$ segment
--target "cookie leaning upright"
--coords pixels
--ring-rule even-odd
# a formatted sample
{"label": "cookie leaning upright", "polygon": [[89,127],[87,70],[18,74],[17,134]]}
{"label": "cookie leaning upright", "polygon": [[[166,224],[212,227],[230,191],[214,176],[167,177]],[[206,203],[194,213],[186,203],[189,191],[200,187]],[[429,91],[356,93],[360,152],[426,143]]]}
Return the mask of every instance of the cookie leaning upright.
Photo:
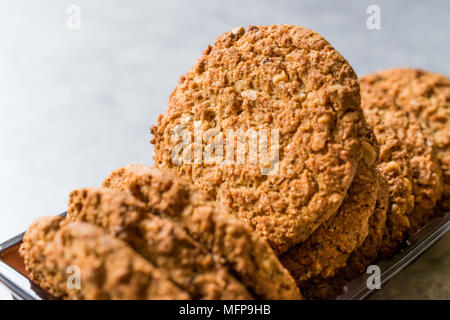
{"label": "cookie leaning upright", "polygon": [[373,85],[387,93],[393,97],[398,105],[404,110],[417,117],[426,135],[432,140],[433,144],[436,148],[438,161],[442,169],[443,183],[443,195],[440,205],[444,211],[450,211],[450,79],[444,75],[417,69],[399,68],[380,71],[365,77]]}
{"label": "cookie leaning upright", "polygon": [[[414,197],[414,210],[410,213],[411,232],[415,231],[425,224],[433,214],[434,209],[443,192],[442,172],[436,154],[437,150],[445,173],[445,153],[450,154],[450,150],[441,149],[436,142],[436,136],[440,134],[447,135],[447,148],[450,148],[450,127],[443,127],[432,134],[431,129],[438,125],[432,122],[446,123],[450,114],[450,109],[437,110],[440,106],[437,103],[433,106],[434,110],[422,110],[423,113],[429,113],[424,118],[413,108],[414,100],[419,99],[410,86],[415,87],[409,80],[415,78],[416,71],[408,69],[395,69],[369,75],[361,78],[362,106],[370,125],[374,121],[388,125],[396,131],[400,143],[406,148],[406,157],[408,161],[412,177],[412,189]],[[432,99],[429,98],[427,108],[432,109]],[[387,150],[392,144],[390,140],[384,145]],[[448,98],[450,98],[450,81],[448,87]],[[433,117],[433,112],[438,114]]]}
{"label": "cookie leaning upright", "polygon": [[[238,28],[219,37],[212,46],[208,47],[194,66],[181,78],[178,86],[171,94],[167,112],[159,117],[157,125],[152,128],[154,148],[154,158],[156,166],[171,169],[177,174],[189,179],[234,211],[240,218],[249,223],[264,237],[278,253],[284,252],[294,245],[305,240],[325,221],[336,213],[351,183],[361,156],[361,143],[359,139],[366,125],[360,107],[359,84],[354,71],[345,59],[320,35],[303,27],[286,25],[274,26],[251,26],[246,32],[243,28]],[[194,127],[203,130],[214,129],[225,133],[230,129],[238,130],[263,129],[279,133],[279,156],[278,169],[264,176],[260,166],[247,160],[244,164],[225,164],[221,162],[192,164],[187,162],[174,163],[171,154],[178,141],[172,138],[175,129],[182,128],[193,133]]]}

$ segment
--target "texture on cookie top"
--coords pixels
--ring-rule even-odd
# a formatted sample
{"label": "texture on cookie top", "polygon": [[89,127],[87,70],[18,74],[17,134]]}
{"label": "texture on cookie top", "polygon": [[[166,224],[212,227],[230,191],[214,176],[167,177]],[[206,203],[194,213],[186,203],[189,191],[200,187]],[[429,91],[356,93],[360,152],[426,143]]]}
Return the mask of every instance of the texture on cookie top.
{"label": "texture on cookie top", "polygon": [[[277,253],[282,253],[294,245],[307,239],[319,225],[336,213],[352,181],[358,163],[362,155],[360,137],[366,126],[360,107],[359,83],[354,71],[345,59],[320,35],[303,27],[287,25],[274,26],[250,26],[246,32],[242,27],[225,33],[206,49],[195,65],[181,78],[178,87],[171,93],[167,112],[158,118],[158,124],[152,128],[155,166],[172,169],[178,175],[191,180],[222,203],[233,208],[236,214],[255,228],[259,234],[266,238]],[[250,146],[246,146],[245,163],[233,163],[199,161],[174,163],[172,151],[180,142],[172,137],[175,129],[183,127],[187,132],[215,130],[224,134],[224,144],[229,143],[235,150],[236,140],[225,135],[227,130],[269,130],[271,135],[278,133],[278,160],[276,169],[267,174],[262,174],[261,168],[264,164],[251,162],[249,158]],[[195,141],[195,137],[185,145],[194,155],[196,142],[202,144],[202,139]],[[251,143],[250,137],[244,137],[244,141]],[[227,160],[227,149],[222,157]]]}
{"label": "texture on cookie top", "polygon": [[364,77],[370,84],[382,90],[393,97],[398,105],[407,112],[417,117],[424,132],[436,148],[438,160],[442,170],[443,182],[443,195],[440,205],[445,210],[450,210],[450,117],[450,79],[443,75],[436,73],[418,69],[400,68],[394,68],[380,71]]}

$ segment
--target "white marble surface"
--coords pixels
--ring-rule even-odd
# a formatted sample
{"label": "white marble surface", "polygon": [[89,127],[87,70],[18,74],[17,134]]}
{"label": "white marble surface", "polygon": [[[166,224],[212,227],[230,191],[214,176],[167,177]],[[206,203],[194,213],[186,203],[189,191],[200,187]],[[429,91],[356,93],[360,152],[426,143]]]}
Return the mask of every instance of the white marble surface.
{"label": "white marble surface", "polygon": [[[204,48],[223,32],[239,25],[286,23],[307,26],[321,33],[348,59],[359,75],[393,66],[414,66],[450,74],[448,59],[450,46],[450,1],[313,1],[232,0],[222,1],[179,1],[27,0],[0,0],[0,242],[24,230],[37,217],[56,214],[65,210],[68,193],[74,188],[97,185],[111,170],[132,162],[152,164],[149,127],[165,109],[168,97],[181,75],[193,64]],[[366,9],[372,3],[381,7],[381,30],[369,31],[366,26]],[[81,30],[71,31],[66,27],[67,9],[70,4],[78,5],[81,10]]]}

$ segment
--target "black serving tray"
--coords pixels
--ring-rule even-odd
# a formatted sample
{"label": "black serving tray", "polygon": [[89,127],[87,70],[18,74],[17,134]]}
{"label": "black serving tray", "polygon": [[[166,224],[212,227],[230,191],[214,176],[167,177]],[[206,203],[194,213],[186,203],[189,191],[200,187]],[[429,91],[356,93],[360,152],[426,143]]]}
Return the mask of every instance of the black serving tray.
{"label": "black serving tray", "polygon": [[[19,255],[18,250],[23,238],[24,232],[1,244],[0,245],[0,282],[10,291],[12,298],[20,300],[42,300],[55,299],[52,295],[42,289],[29,279],[24,267],[23,259]],[[443,236],[450,228],[450,213],[441,214],[432,219],[427,225],[406,240],[401,250],[389,260],[384,261],[380,261],[376,263],[381,269],[381,283],[382,287],[393,277],[407,266],[424,252],[428,248]],[[367,278],[371,275],[363,274],[344,285],[343,292],[337,299],[340,300],[360,300],[369,296],[374,289],[369,289],[366,284]]]}

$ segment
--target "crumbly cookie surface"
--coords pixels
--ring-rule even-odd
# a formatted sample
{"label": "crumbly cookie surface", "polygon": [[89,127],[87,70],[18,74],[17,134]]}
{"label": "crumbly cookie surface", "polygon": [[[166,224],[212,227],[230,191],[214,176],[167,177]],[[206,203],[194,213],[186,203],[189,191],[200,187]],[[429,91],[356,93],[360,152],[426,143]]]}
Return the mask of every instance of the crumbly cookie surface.
{"label": "crumbly cookie surface", "polygon": [[443,180],[443,196],[440,204],[444,210],[450,210],[450,79],[444,75],[417,69],[400,68],[384,70],[365,77],[371,84],[391,95],[402,109],[416,116],[419,120],[424,132],[431,140],[437,151],[437,157],[442,170]]}
{"label": "crumbly cookie surface", "polygon": [[126,191],[147,205],[149,210],[182,226],[191,237],[214,254],[221,257],[221,262],[228,266],[236,277],[247,287],[256,298],[265,299],[301,299],[301,295],[294,281],[287,270],[282,266],[274,252],[266,242],[253,231],[250,227],[230,213],[227,208],[214,201],[205,193],[186,180],[180,178],[168,171],[137,165],[131,165],[115,171],[102,183],[103,187]]}
{"label": "crumbly cookie surface", "polygon": [[[391,166],[390,161],[395,160],[400,166],[402,161],[407,160],[411,175],[412,191],[414,198],[413,209],[409,212],[408,216],[410,225],[408,230],[411,234],[425,224],[434,213],[434,209],[438,200],[442,194],[442,175],[431,140],[427,138],[414,115],[409,113],[399,106],[389,94],[378,88],[376,74],[361,78],[362,106],[369,124],[373,126],[384,152],[381,156],[380,170],[386,175],[391,174],[385,170]],[[401,144],[405,150],[403,159],[393,157],[401,154],[395,151],[386,158],[387,151],[392,149],[396,143]],[[385,129],[388,125],[395,133],[395,137],[390,137]],[[398,201],[394,201],[394,207]]]}
{"label": "crumbly cookie surface", "polygon": [[[316,33],[303,27],[285,25],[275,26],[251,26],[246,31],[242,28],[225,33],[206,49],[195,65],[181,78],[178,86],[171,94],[167,112],[158,118],[158,124],[152,128],[155,165],[162,168],[171,168],[177,175],[189,179],[222,203],[233,208],[239,217],[253,226],[259,234],[266,238],[277,253],[282,253],[294,245],[307,239],[323,222],[336,213],[352,181],[361,153],[361,143],[359,138],[366,125],[361,111],[358,80],[350,65],[326,40]],[[197,164],[174,164],[171,154],[178,142],[172,139],[173,130],[182,126],[192,133],[196,127],[202,130],[212,129],[224,132],[228,129],[241,130],[256,129],[279,130],[279,169],[271,175],[263,175],[259,164],[208,164],[204,162]],[[188,146],[194,148],[194,142]]]}
{"label": "crumbly cookie surface", "polygon": [[[65,223],[63,217],[53,217],[43,218],[32,224],[24,236],[24,240],[20,248],[20,253],[24,259],[26,268],[33,280],[56,297],[67,299],[100,299],[104,300],[133,299],[188,299],[189,295],[175,285],[159,270],[134,251],[122,241],[111,236],[97,226],[81,222]],[[80,274],[80,287],[69,288],[68,283],[68,271],[71,266],[79,268]]]}
{"label": "crumbly cookie surface", "polygon": [[217,257],[209,253],[188,235],[182,228],[171,221],[154,215],[149,212],[146,205],[125,192],[111,189],[85,188],[74,191],[70,194],[67,219],[73,221],[85,221],[102,227],[111,234],[126,242],[141,255],[166,273],[171,280],[188,293],[192,299],[253,299],[245,287],[231,275],[227,268],[220,264]]}

